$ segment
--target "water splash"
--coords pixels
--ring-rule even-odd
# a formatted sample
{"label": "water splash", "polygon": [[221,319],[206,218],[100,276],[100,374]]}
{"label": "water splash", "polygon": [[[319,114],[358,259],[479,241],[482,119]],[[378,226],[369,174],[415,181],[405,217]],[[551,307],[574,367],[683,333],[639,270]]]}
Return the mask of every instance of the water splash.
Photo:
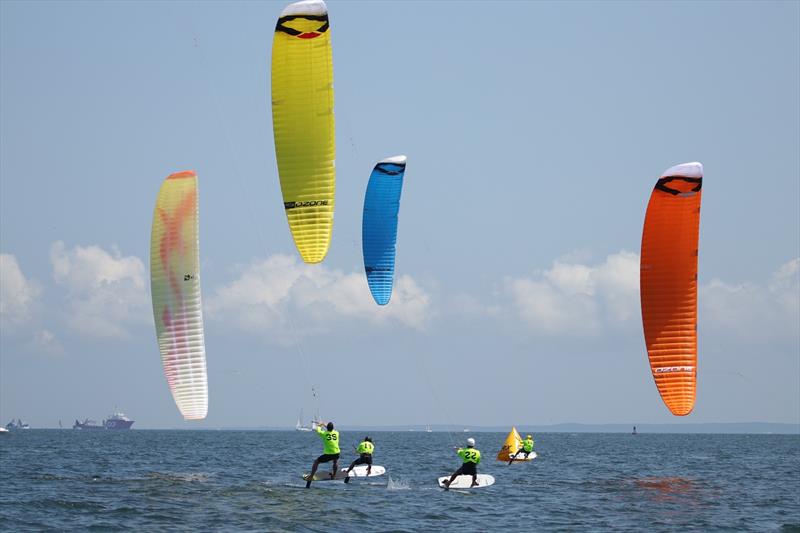
{"label": "water splash", "polygon": [[395,480],[389,475],[387,486],[387,490],[410,490],[411,487],[409,482],[402,479]]}

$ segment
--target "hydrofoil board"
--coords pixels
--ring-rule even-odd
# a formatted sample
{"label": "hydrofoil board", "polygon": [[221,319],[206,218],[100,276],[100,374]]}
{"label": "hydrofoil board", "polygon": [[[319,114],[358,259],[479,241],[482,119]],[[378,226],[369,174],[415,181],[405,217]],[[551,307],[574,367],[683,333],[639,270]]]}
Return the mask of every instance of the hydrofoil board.
{"label": "hydrofoil board", "polygon": [[[492,485],[496,482],[493,476],[486,474],[478,474],[477,479],[477,485],[473,486],[472,483],[473,479],[471,475],[460,475],[455,478],[448,488],[457,489],[484,488]],[[441,488],[445,488],[444,482],[450,479],[450,476],[438,477],[438,483]]]}
{"label": "hydrofoil board", "polygon": [[[339,470],[334,478],[331,478],[329,471],[317,471],[314,476],[313,481],[321,481],[342,480],[346,477],[367,477],[367,465],[356,465],[347,476],[347,468],[343,468]],[[386,471],[385,467],[378,465],[373,465],[370,472],[369,477],[373,477],[383,475]],[[302,476],[303,479],[307,481],[309,474],[307,473]]]}

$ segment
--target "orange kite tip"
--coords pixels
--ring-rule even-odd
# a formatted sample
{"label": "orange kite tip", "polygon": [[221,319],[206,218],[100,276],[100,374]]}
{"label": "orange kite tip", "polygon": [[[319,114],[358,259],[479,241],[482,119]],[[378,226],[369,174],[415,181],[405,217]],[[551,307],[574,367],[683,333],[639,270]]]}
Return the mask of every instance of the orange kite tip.
{"label": "orange kite tip", "polygon": [[694,405],[693,405],[687,409],[674,409],[670,408],[671,413],[675,416],[686,416],[690,414],[693,410]]}
{"label": "orange kite tip", "polygon": [[662,175],[662,177],[678,177],[699,178],[703,178],[703,165],[699,162],[690,162],[673,166],[666,170]]}
{"label": "orange kite tip", "polygon": [[196,173],[194,171],[190,170],[188,171],[183,171],[175,173],[169,175],[167,179],[179,179],[196,177]]}

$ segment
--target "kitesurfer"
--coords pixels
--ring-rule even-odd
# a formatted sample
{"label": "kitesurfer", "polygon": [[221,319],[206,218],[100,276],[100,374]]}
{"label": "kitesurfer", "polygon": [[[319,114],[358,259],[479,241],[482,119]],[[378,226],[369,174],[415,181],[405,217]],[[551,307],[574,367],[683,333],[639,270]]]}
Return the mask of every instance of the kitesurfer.
{"label": "kitesurfer", "polygon": [[333,422],[328,422],[324,430],[322,421],[317,427],[317,432],[323,442],[323,454],[316,458],[312,466],[311,473],[306,476],[306,489],[310,487],[319,464],[334,461],[330,475],[333,480],[338,469],[338,460],[340,455],[339,440],[339,432],[335,430]]}
{"label": "kitesurfer", "polygon": [[367,476],[369,476],[371,472],[372,462],[372,455],[374,451],[374,445],[372,439],[367,435],[359,445],[356,451],[360,456],[349,465],[346,474],[349,477],[345,477],[344,482],[348,484],[350,480],[349,473],[356,465],[363,464],[367,464]]}
{"label": "kitesurfer", "polygon": [[462,466],[451,475],[450,479],[443,483],[445,490],[449,490],[449,486],[458,475],[472,475],[472,480],[471,487],[477,486],[477,465],[480,463],[481,457],[480,451],[475,448],[475,442],[474,438],[467,438],[467,448],[458,448],[456,452],[463,460]]}
{"label": "kitesurfer", "polygon": [[516,459],[519,454],[524,453],[525,455],[524,459],[528,460],[527,459],[529,455],[533,450],[534,445],[534,441],[531,435],[529,433],[522,442],[522,448],[512,455],[510,460],[509,465]]}

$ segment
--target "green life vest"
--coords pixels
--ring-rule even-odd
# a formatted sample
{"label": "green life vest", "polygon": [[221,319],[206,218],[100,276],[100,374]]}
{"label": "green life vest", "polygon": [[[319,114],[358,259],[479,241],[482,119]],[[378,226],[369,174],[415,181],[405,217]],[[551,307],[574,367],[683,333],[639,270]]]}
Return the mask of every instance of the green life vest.
{"label": "green life vest", "polygon": [[464,463],[470,463],[479,464],[481,459],[481,455],[480,451],[474,448],[462,448],[457,450],[457,454],[462,458]]}
{"label": "green life vest", "polygon": [[328,431],[318,426],[317,431],[323,442],[323,454],[329,455],[338,454],[340,453],[339,442],[339,432],[336,430]]}
{"label": "green life vest", "polygon": [[357,453],[362,454],[367,454],[371,455],[374,450],[374,444],[368,441],[364,441],[359,444],[357,449]]}
{"label": "green life vest", "polygon": [[532,439],[525,439],[522,443],[524,453],[525,452],[530,452],[533,450],[534,444],[534,440]]}

